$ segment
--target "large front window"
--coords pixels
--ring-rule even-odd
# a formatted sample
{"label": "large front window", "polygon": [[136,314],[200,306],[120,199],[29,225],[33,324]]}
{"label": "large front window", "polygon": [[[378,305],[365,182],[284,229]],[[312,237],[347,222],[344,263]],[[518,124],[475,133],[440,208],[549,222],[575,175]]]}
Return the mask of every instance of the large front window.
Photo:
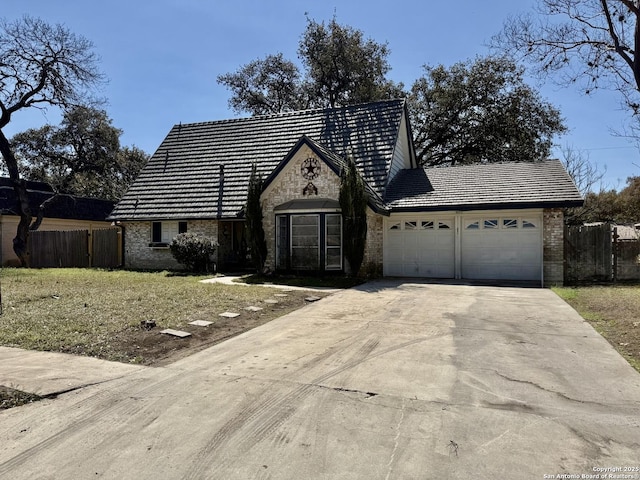
{"label": "large front window", "polygon": [[280,270],[342,270],[342,218],[340,214],[318,213],[290,214],[276,215],[276,267]]}
{"label": "large front window", "polygon": [[319,267],[320,253],[319,249],[320,243],[320,236],[319,225],[320,215],[291,215],[291,268],[295,270],[317,270]]}

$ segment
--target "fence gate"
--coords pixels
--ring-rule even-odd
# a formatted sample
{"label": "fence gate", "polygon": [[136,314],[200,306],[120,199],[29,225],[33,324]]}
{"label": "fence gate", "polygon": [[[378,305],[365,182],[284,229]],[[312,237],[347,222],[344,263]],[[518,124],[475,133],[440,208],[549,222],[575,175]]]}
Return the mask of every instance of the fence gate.
{"label": "fence gate", "polygon": [[610,223],[593,226],[565,226],[565,282],[569,283],[584,282],[609,282],[613,280],[613,263],[612,230]]}
{"label": "fence gate", "polygon": [[29,239],[30,263],[32,268],[54,268],[69,267],[84,268],[88,267],[107,268],[116,268],[121,265],[120,230],[116,228],[94,229],[90,234],[88,230],[64,231],[36,231],[30,232]]}
{"label": "fence gate", "polygon": [[88,242],[90,233],[86,230],[77,230],[75,231],[36,231],[30,232],[29,239],[30,263],[32,267],[37,268],[81,267],[90,267],[89,247]]}

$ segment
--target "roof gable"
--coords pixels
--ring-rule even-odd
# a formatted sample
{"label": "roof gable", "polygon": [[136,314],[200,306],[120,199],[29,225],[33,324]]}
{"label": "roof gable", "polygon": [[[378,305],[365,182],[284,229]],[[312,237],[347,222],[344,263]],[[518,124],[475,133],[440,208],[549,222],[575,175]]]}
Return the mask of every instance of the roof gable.
{"label": "roof gable", "polygon": [[312,110],[232,120],[181,125],[174,126],[110,216],[114,219],[226,218],[238,216],[245,202],[252,163],[256,163],[258,173],[267,179],[303,136],[311,138],[327,152],[326,158],[341,157],[351,148],[361,174],[372,190],[382,199],[402,119],[406,112],[404,100],[391,100],[334,109]]}

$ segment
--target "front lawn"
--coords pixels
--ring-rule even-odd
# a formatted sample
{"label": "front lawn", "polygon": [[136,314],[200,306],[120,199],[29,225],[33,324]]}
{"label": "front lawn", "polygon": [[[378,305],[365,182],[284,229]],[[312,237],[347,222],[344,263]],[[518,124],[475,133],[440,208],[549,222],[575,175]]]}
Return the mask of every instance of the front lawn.
{"label": "front lawn", "polygon": [[616,350],[628,360],[630,364],[640,372],[640,286],[590,286],[586,287],[572,287],[554,288],[553,290],[566,301],[605,338],[609,341]]}
{"label": "front lawn", "polygon": [[[167,363],[194,351],[209,346],[262,324],[305,305],[309,292],[291,291],[284,294],[279,290],[257,286],[234,286],[198,282],[204,277],[175,275],[167,272],[153,273],[125,271],[106,271],[86,269],[2,269],[0,277],[2,294],[3,313],[0,319],[0,345],[91,356],[109,360],[149,365]],[[182,339],[158,333],[165,328],[188,331],[193,336]],[[198,327],[187,324],[195,319],[215,322],[207,327]],[[155,320],[156,327],[149,330],[141,328],[141,322]],[[241,313],[237,318],[223,318],[218,315],[224,312]],[[250,306],[263,308],[256,312],[245,310]],[[316,291],[315,296],[324,296]]]}

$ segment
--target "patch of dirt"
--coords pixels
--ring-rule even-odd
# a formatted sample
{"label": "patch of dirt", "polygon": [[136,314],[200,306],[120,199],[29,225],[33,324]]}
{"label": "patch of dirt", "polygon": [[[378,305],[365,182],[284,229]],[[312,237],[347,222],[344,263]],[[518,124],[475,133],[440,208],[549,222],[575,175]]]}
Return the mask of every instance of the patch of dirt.
{"label": "patch of dirt", "polygon": [[574,288],[571,296],[565,300],[573,307],[600,333],[611,343],[613,347],[627,359],[631,365],[640,371],[640,286],[596,286],[594,287],[580,287]]}
{"label": "patch of dirt", "polygon": [[218,317],[219,312],[214,315],[190,319],[213,321],[211,325],[204,327],[186,324],[170,326],[170,328],[191,333],[190,337],[182,338],[160,333],[163,328],[157,326],[149,330],[142,328],[121,333],[114,336],[110,343],[117,345],[117,349],[122,357],[121,361],[141,364],[149,366],[161,366],[169,364],[204,349],[243,333],[302,307],[309,303],[304,299],[311,296],[322,298],[327,295],[320,292],[295,291],[286,293],[285,297],[279,296],[274,298],[277,304],[261,303],[255,306],[263,307],[261,311],[255,312],[240,308],[234,310],[240,316],[233,318]]}
{"label": "patch of dirt", "polygon": [[0,385],[0,410],[12,408],[37,401],[43,399],[40,396]]}

